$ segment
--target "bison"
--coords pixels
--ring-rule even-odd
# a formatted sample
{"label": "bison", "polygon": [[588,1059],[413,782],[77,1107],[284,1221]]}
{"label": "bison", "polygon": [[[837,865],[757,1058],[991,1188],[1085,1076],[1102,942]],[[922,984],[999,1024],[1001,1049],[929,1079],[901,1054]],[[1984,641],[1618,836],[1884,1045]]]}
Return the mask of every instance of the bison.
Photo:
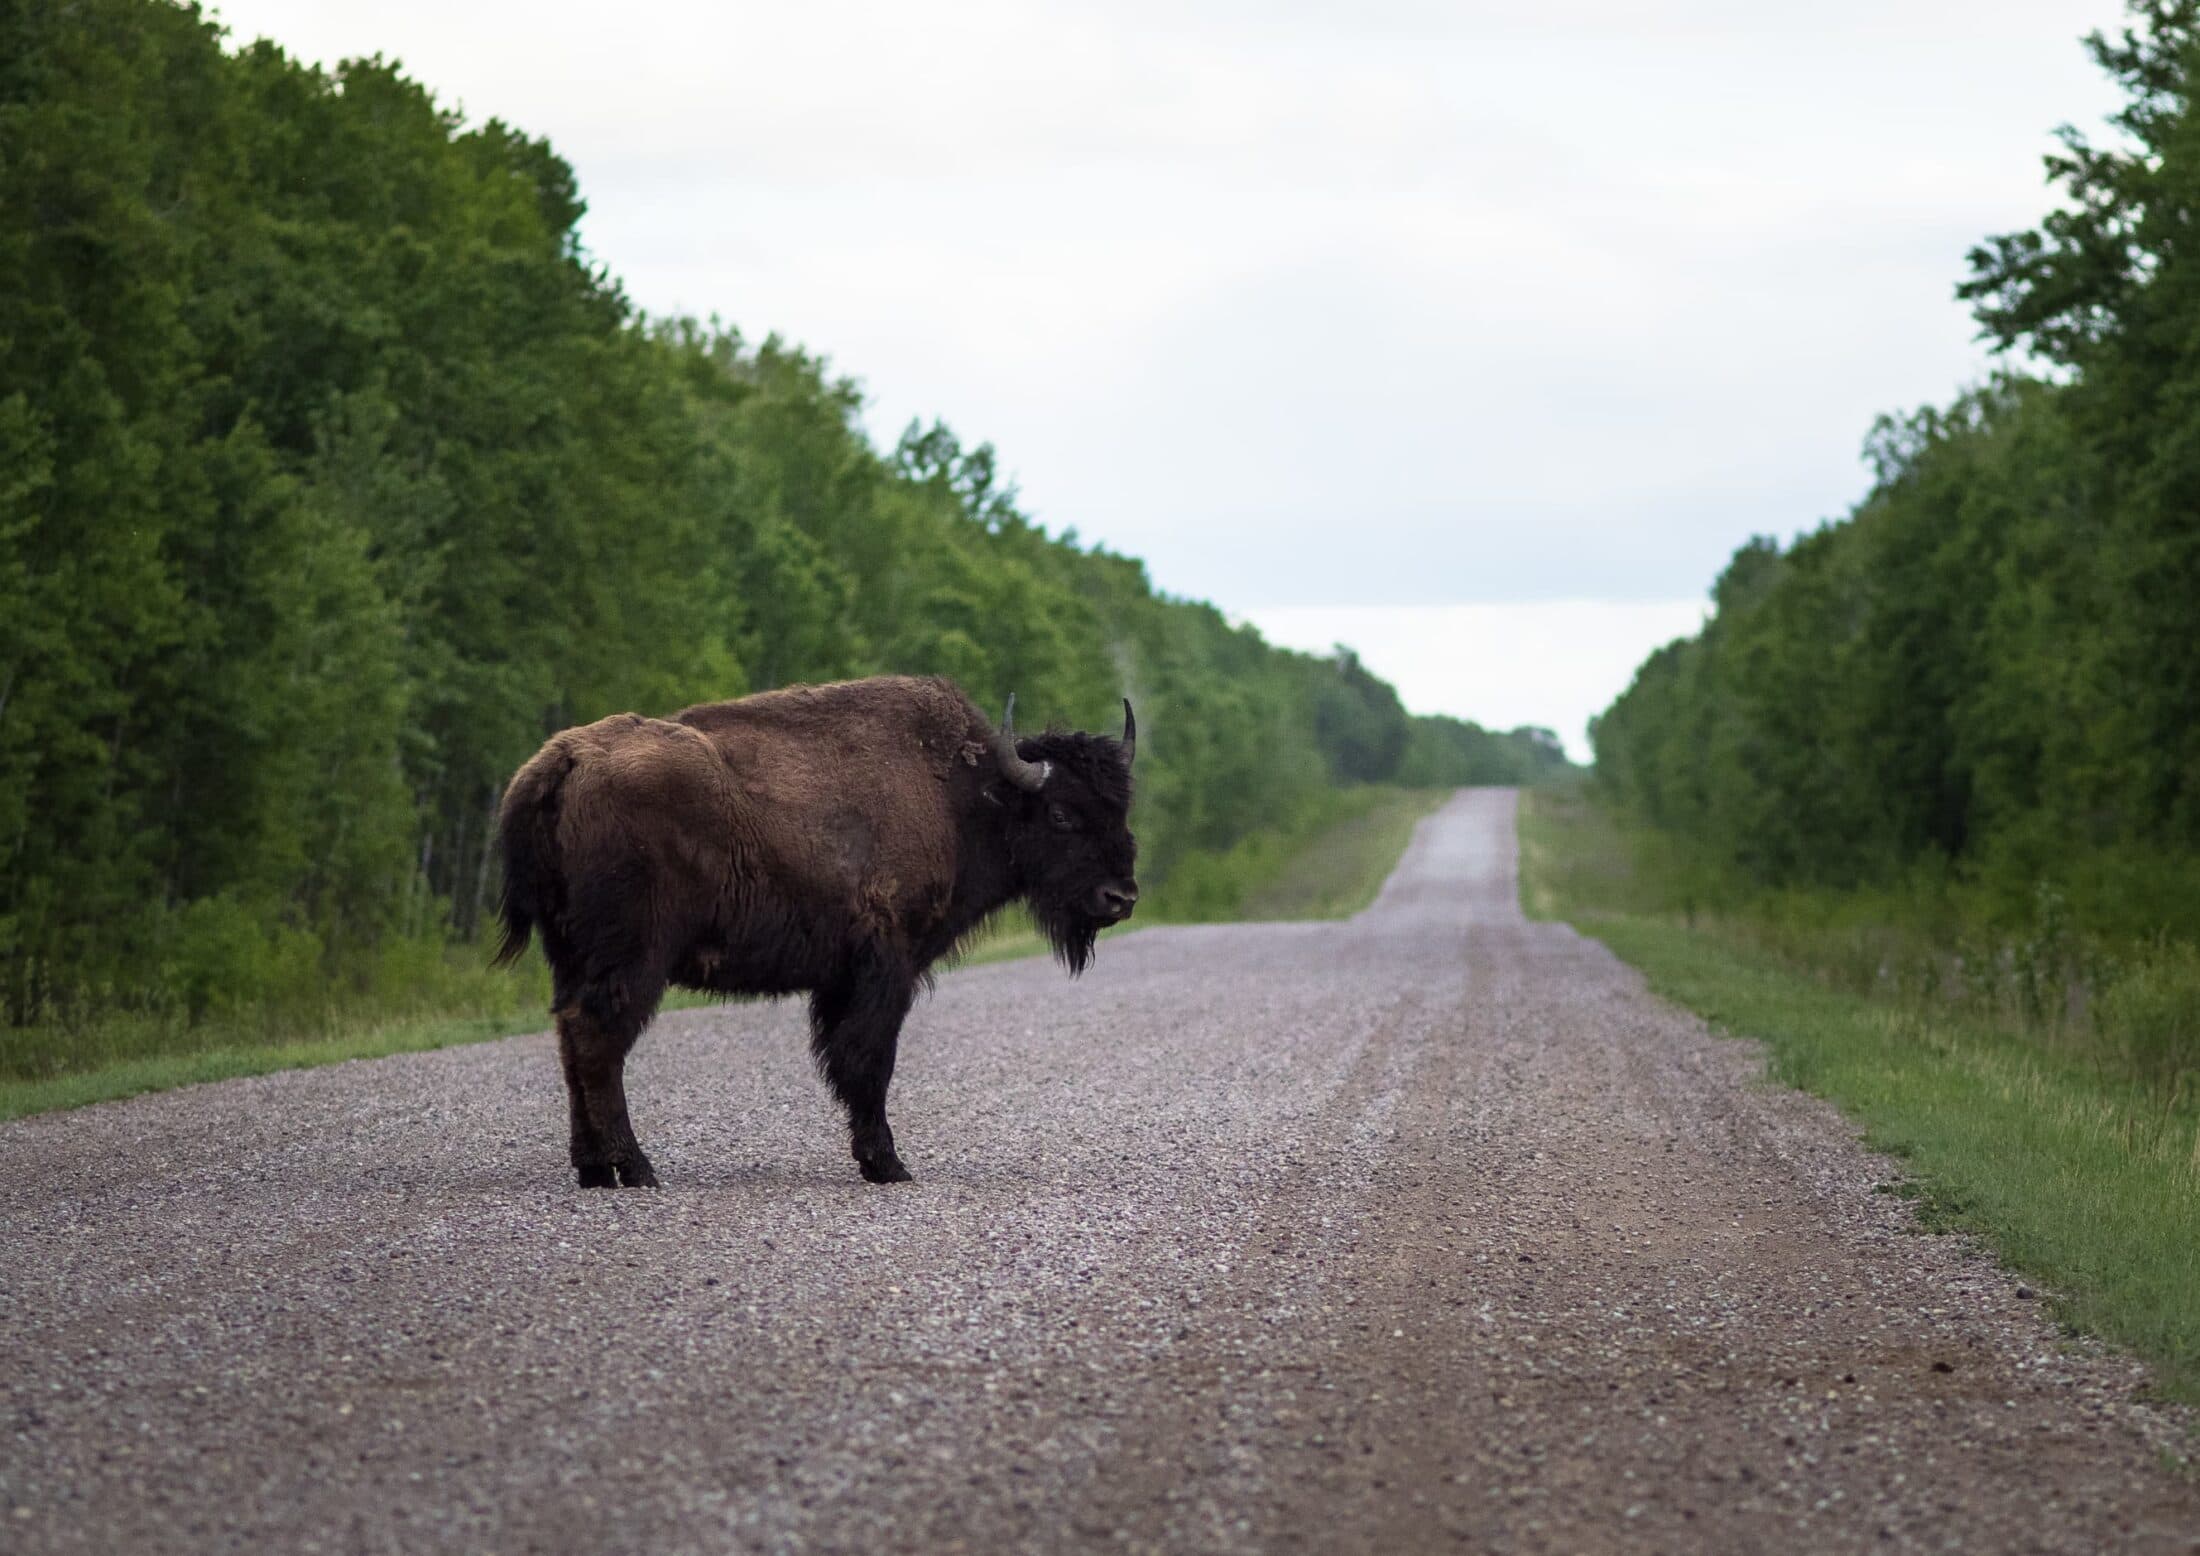
{"label": "bison", "polygon": [[1098,930],[1129,917],[1136,902],[1135,841],[1128,825],[1136,722],[1127,698],[1121,737],[1054,731],[1018,740],[1011,697],[998,732],[951,681],[887,677],[781,690],[690,708],[667,720],[625,713],[556,734],[513,776],[497,820],[503,874],[501,966],[516,957],[538,930],[553,974],[553,1008],[570,1107],[571,1159],[582,1187],[655,1186],[658,1180],[628,1121],[623,1063],[669,984],[724,995],[809,994],[814,1058],[847,1115],[854,1158],[870,1183],[908,1181],[884,1110],[903,1020],[934,964],[1006,904],[1023,900],[1071,975],[1088,965]]}

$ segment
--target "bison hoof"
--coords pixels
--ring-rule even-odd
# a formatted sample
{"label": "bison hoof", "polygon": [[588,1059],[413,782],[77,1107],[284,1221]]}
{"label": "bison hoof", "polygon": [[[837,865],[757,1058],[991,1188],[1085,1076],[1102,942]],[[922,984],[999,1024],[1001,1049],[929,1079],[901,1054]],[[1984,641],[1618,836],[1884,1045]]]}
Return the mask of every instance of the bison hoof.
{"label": "bison hoof", "polygon": [[912,1176],[897,1155],[890,1153],[884,1157],[873,1159],[859,1159],[859,1168],[863,1177],[873,1184],[883,1184],[913,1181]]}
{"label": "bison hoof", "polygon": [[610,1188],[615,1186],[615,1176],[610,1164],[589,1164],[579,1166],[577,1170],[579,1187],[584,1189],[599,1188]]}
{"label": "bison hoof", "polygon": [[660,1188],[659,1181],[651,1165],[645,1157],[637,1156],[633,1161],[618,1164],[617,1170],[621,1185],[628,1188]]}

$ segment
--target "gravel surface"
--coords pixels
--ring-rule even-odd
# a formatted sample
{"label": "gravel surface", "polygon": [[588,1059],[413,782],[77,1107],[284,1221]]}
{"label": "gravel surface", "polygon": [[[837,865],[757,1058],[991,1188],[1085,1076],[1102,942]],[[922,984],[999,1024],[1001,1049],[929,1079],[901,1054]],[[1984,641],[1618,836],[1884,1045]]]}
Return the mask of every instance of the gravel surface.
{"label": "gravel surface", "polygon": [[225,1083],[0,1126],[0,1551],[1128,1550],[1209,1551],[2200,1550],[2200,1490],[2161,1463],[2186,1424],[2137,1404],[2133,1364],[2059,1338],[2018,1283],[1959,1239],[1913,1233],[1891,1174],[1828,1108],[1762,1084],[1756,1052],[1657,1002],[1600,946],[1518,914],[1510,794],[1476,790],[1430,817],[1375,908],[1350,923],[1157,929],[1111,939],[1081,985],[1040,961],[958,972],[910,1020],[892,1118],[915,1185],[863,1185],[806,1055],[798,1006],[745,1006],[669,1016],[642,1041],[629,1089],[664,1190],[582,1192],[567,1185],[564,1099],[547,1037]]}

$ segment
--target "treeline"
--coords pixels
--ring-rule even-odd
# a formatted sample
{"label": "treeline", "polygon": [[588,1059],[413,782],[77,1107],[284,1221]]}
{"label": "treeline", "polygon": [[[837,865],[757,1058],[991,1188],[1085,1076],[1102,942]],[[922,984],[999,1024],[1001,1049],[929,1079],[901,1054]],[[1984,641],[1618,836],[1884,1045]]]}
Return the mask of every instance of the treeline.
{"label": "treeline", "polygon": [[1556,732],[1531,725],[1500,734],[1468,721],[1439,715],[1411,719],[1395,775],[1396,783],[1415,788],[1448,787],[1462,784],[1529,787],[1547,784],[1560,776],[1576,773]]}
{"label": "treeline", "polygon": [[1157,595],[1138,562],[1046,533],[1021,511],[992,454],[934,424],[878,451],[860,431],[858,390],[802,350],[689,320],[645,321],[578,243],[581,194],[550,146],[495,121],[471,127],[387,61],[355,61],[325,75],[262,43],[232,54],[200,11],[152,0],[30,0],[0,22],[0,990],[8,1022],[179,1000],[191,1014],[376,974],[389,947],[470,938],[494,888],[485,835],[504,778],[550,731],[626,708],[663,711],[773,685],[893,669],[950,674],[988,704],[1014,689],[1028,717],[1113,729],[1126,692],[1140,707],[1143,872],[1160,884],[1179,860],[1295,823],[1340,783],[1411,778],[1431,785],[1532,772],[1497,759],[1519,741],[1417,724],[1356,660],[1283,653],[1207,606]]}
{"label": "treeline", "polygon": [[2048,168],[2067,200],[2035,230],[1993,238],[1974,250],[1963,294],[1998,347],[2027,349],[2055,369],[2047,379],[2008,374],[1942,408],[1881,421],[1866,447],[1877,481],[1854,512],[1784,547],[1761,537],[1739,550],[1714,589],[1715,614],[1700,635],[1659,650],[1594,727],[1598,784],[1636,815],[1697,845],[1746,886],[1847,888],[1944,880],[2008,924],[2064,902],[2090,932],[2121,939],[2200,934],[2200,351],[2200,118],[2194,115],[2196,4],[2137,3],[2129,32],[2088,40],[2093,55],[2129,92],[2114,145],[2096,145],[2067,130]]}

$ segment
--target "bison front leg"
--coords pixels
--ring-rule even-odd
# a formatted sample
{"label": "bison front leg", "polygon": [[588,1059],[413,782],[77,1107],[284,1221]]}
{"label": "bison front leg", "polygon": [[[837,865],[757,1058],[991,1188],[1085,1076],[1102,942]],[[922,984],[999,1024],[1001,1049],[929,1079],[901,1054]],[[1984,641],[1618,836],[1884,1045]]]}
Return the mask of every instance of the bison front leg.
{"label": "bison front leg", "polygon": [[813,1045],[819,1067],[848,1115],[852,1150],[863,1178],[874,1183],[910,1182],[911,1176],[897,1154],[884,1107],[895,1064],[899,1032],[913,999],[916,980],[905,972],[867,958],[830,985],[815,992],[812,1002]]}

